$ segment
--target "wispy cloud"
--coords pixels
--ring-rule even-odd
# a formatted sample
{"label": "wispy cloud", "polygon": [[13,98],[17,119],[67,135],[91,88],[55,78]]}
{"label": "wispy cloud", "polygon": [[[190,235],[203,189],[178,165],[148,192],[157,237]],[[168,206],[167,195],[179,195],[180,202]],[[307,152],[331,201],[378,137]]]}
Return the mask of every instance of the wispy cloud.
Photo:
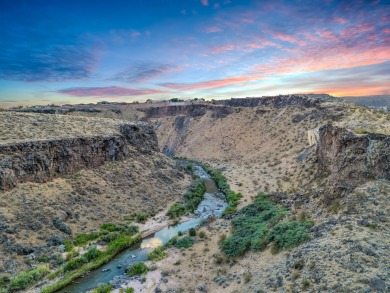
{"label": "wispy cloud", "polygon": [[136,83],[148,81],[168,73],[174,71],[180,70],[180,67],[174,65],[154,62],[139,62],[131,65],[129,69],[119,73],[114,76],[110,80],[124,81],[130,83]]}
{"label": "wispy cloud", "polygon": [[66,94],[79,97],[104,97],[108,98],[114,96],[139,96],[146,95],[163,94],[169,92],[165,90],[147,89],[143,89],[129,88],[114,86],[110,86],[108,87],[78,87],[63,89],[58,91],[59,93]]}
{"label": "wispy cloud", "polygon": [[236,46],[232,44],[227,44],[229,45],[224,45],[216,47],[214,47],[211,51],[212,54],[218,54],[223,52],[235,50],[236,48]]}
{"label": "wispy cloud", "polygon": [[199,90],[213,88],[223,87],[236,84],[241,84],[257,80],[260,78],[258,76],[248,75],[249,76],[230,77],[221,79],[204,81],[199,82],[185,83],[163,83],[158,85],[175,90],[186,91]]}
{"label": "wispy cloud", "polygon": [[210,26],[208,27],[207,27],[203,30],[207,33],[217,33],[223,31],[222,28],[221,28],[217,26]]}
{"label": "wispy cloud", "polygon": [[208,0],[201,0],[202,5],[204,6],[208,6],[209,4]]}

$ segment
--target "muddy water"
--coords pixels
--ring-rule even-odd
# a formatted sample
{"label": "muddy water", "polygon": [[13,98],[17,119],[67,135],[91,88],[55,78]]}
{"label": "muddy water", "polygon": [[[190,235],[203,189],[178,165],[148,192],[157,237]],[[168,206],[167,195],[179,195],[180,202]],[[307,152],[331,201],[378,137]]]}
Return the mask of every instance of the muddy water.
{"label": "muddy water", "polygon": [[211,215],[220,217],[227,206],[226,200],[224,194],[219,191],[215,183],[204,169],[196,164],[195,172],[205,184],[206,188],[206,192],[202,201],[195,212],[193,219],[175,226],[167,227],[144,239],[139,243],[119,254],[112,260],[98,269],[91,272],[86,276],[77,280],[58,292],[78,293],[87,291],[97,287],[99,283],[107,283],[112,280],[116,276],[125,274],[125,269],[131,265],[146,260],[148,253],[157,247],[166,243],[180,232],[184,232],[199,225],[201,221]]}

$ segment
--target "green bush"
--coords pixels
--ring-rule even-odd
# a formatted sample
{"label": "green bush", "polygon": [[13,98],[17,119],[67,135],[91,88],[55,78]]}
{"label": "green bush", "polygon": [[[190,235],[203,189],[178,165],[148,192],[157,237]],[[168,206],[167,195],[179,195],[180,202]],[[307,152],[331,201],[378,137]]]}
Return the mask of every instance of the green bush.
{"label": "green bush", "polygon": [[189,235],[193,237],[196,236],[196,230],[194,228],[190,228],[189,231]]}
{"label": "green bush", "polygon": [[103,252],[97,249],[96,246],[92,246],[88,248],[88,251],[81,257],[84,257],[87,261],[88,262],[92,260],[96,259],[101,256]]}
{"label": "green bush", "polygon": [[97,288],[93,290],[93,293],[110,293],[112,288],[112,285],[110,284],[100,284]]}
{"label": "green bush", "polygon": [[42,255],[38,257],[37,260],[39,262],[43,263],[48,262],[49,258],[45,255]]}
{"label": "green bush", "polygon": [[64,244],[65,246],[65,252],[70,252],[72,249],[73,248],[73,244],[71,240],[65,240]]}
{"label": "green bush", "polygon": [[86,258],[80,257],[78,257],[71,260],[70,260],[64,264],[63,268],[64,272],[66,272],[74,270],[80,267],[86,263],[88,262]]}
{"label": "green bush", "polygon": [[192,172],[194,171],[194,168],[192,163],[188,163],[187,166],[186,166],[189,171]]}
{"label": "green bush", "polygon": [[75,244],[78,246],[82,246],[86,244],[91,241],[96,240],[98,237],[99,239],[100,234],[96,232],[91,232],[93,233],[86,234],[82,233],[77,235],[75,239]]}
{"label": "green bush", "polygon": [[129,288],[124,289],[122,287],[119,292],[122,293],[134,293],[134,288],[131,287]]}
{"label": "green bush", "polygon": [[184,204],[178,203],[174,203],[169,209],[167,213],[168,216],[172,219],[180,217],[185,214],[185,208]]}
{"label": "green bush", "polygon": [[148,218],[148,214],[144,212],[140,212],[135,215],[135,219],[137,223],[142,223],[146,222],[147,218]]}
{"label": "green bush", "polygon": [[249,250],[264,250],[270,242],[273,242],[271,251],[276,252],[282,249],[286,249],[298,245],[309,238],[309,234],[308,230],[310,226],[310,222],[299,222],[295,221],[291,222],[286,221],[278,223],[282,217],[286,214],[285,210],[276,206],[275,203],[271,202],[266,195],[258,195],[254,202],[238,211],[232,220],[233,232],[232,236],[222,240],[220,244],[221,248],[227,256],[238,256],[243,254]]}
{"label": "green bush", "polygon": [[279,208],[273,203],[268,200],[267,196],[263,195],[259,195],[253,204],[248,205],[237,212],[232,221],[232,225],[234,230],[232,236],[226,238],[225,240],[221,241],[221,247],[227,256],[236,256],[244,254],[248,250],[263,250],[266,246],[266,242],[264,239],[269,227],[277,223],[282,216],[286,214],[285,210]]}
{"label": "green bush", "polygon": [[105,223],[100,226],[101,231],[102,230],[106,230],[111,232],[115,231],[119,231],[120,230],[118,226],[117,228],[117,225],[113,223]]}
{"label": "green bush", "polygon": [[145,263],[141,262],[139,263],[133,264],[133,265],[126,269],[126,273],[131,277],[132,276],[141,275],[149,271],[149,269],[146,265]]}
{"label": "green bush", "polygon": [[165,251],[164,247],[161,246],[156,248],[153,251],[148,254],[148,258],[147,259],[152,261],[156,261],[160,260],[164,258],[168,255]]}
{"label": "green bush", "polygon": [[185,237],[177,239],[177,242],[173,245],[178,248],[187,248],[191,247],[194,243],[194,240],[188,236],[185,236]]}
{"label": "green bush", "polygon": [[10,282],[8,289],[11,292],[25,289],[32,284],[37,281],[41,280],[44,276],[48,274],[50,270],[49,270],[48,266],[42,266],[33,270],[20,273],[11,279]]}
{"label": "green bush", "polygon": [[294,247],[310,239],[310,236],[308,231],[311,225],[311,222],[301,222],[294,221],[290,222],[282,222],[278,224],[271,228],[267,236],[267,240],[274,242],[278,250],[280,250]]}

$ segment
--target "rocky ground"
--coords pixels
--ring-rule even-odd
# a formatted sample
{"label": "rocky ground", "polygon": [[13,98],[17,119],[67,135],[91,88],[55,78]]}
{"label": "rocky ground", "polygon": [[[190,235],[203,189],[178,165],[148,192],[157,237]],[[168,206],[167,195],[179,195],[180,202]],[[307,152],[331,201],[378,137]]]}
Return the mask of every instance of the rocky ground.
{"label": "rocky ground", "polygon": [[70,138],[80,136],[99,136],[117,134],[119,133],[119,126],[124,121],[95,117],[83,117],[85,116],[74,117],[63,115],[57,115],[11,112],[0,112],[0,144],[20,142],[20,141],[41,140],[65,138]]}
{"label": "rocky ground", "polygon": [[327,178],[320,170],[315,147],[311,146],[307,138],[308,131],[330,122],[362,135],[367,132],[373,132],[387,134],[390,125],[388,113],[339,103],[327,102],[319,108],[290,107],[278,109],[260,107],[254,108],[240,108],[222,118],[216,118],[212,111],[196,117],[164,116],[152,119],[156,125],[161,147],[165,146],[164,151],[173,147],[177,156],[182,156],[207,162],[224,172],[234,190],[244,194],[240,207],[246,206],[258,192],[267,192],[282,205],[288,207],[292,219],[301,217],[310,218],[315,222],[311,230],[311,240],[297,248],[273,255],[269,249],[262,252],[250,252],[239,258],[231,259],[224,257],[218,246],[221,235],[230,233],[230,221],[221,219],[200,228],[208,236],[204,239],[199,238],[192,248],[182,251],[172,248],[169,252],[170,257],[151,265],[157,267],[156,271],[148,272],[145,283],[134,280],[128,284],[144,292],[387,292],[389,287],[389,260],[390,230],[388,226],[389,219],[389,180],[361,179],[361,184],[352,192],[346,193],[325,204]]}
{"label": "rocky ground", "polygon": [[99,228],[100,224],[108,222],[123,222],[130,216],[138,212],[153,214],[167,207],[185,192],[191,181],[190,176],[165,156],[159,153],[139,155],[120,162],[108,162],[100,168],[83,170],[71,175],[45,183],[24,183],[7,192],[2,192],[0,200],[0,217],[1,221],[0,230],[0,273],[14,273],[23,268],[28,268],[35,258],[47,256],[50,262],[54,262],[63,248],[64,240],[71,238],[82,232],[89,232]]}
{"label": "rocky ground", "polygon": [[[142,117],[155,125],[161,150],[167,153],[207,162],[213,167],[223,171],[233,190],[243,194],[239,208],[249,204],[259,192],[270,193],[272,199],[289,210],[289,219],[305,218],[313,220],[314,224],[310,231],[311,240],[296,248],[273,255],[270,249],[260,252],[249,252],[239,258],[226,258],[218,247],[222,236],[231,233],[230,219],[220,219],[209,222],[198,229],[206,233],[206,238],[197,237],[194,247],[182,251],[174,248],[168,249],[169,257],[155,263],[149,263],[154,269],[145,275],[146,283],[137,278],[129,281],[127,285],[136,288],[136,292],[354,292],[389,292],[390,231],[389,226],[389,199],[390,185],[388,180],[364,176],[353,179],[359,183],[350,191],[329,196],[329,180],[320,163],[316,145],[316,128],[329,123],[345,128],[362,137],[368,132],[390,134],[390,117],[388,113],[364,108],[330,99],[320,103],[287,105],[251,107],[237,105],[233,107],[221,106],[194,106],[145,110],[139,116],[126,105],[129,120]],[[111,178],[115,181],[112,169],[119,163],[114,163],[96,180],[76,181],[77,175],[47,183],[41,186],[57,185],[66,186],[66,195],[76,189],[79,194],[97,187],[109,189],[115,196],[103,202],[109,204],[114,198],[116,209],[123,208],[126,203],[118,193],[126,192],[124,178],[122,189],[111,183],[97,184],[101,178]],[[163,204],[157,190],[153,189],[153,203],[142,196],[143,190],[151,187],[146,179],[143,183],[131,187],[139,203],[146,209],[154,210]],[[156,185],[164,182],[166,190],[177,196],[189,182],[188,176],[183,182],[179,174],[169,176],[172,182],[155,180]],[[24,189],[24,196],[11,197],[0,204],[0,212],[5,217],[10,206],[22,207],[27,193]],[[366,153],[378,150],[352,147],[343,158],[347,162],[349,158],[354,162]],[[93,219],[84,218],[85,231],[94,226],[97,216]],[[90,211],[94,203],[89,202],[89,206],[84,204],[78,209]],[[67,224],[71,230],[84,231],[72,225],[70,217]],[[99,214],[112,213],[115,209],[105,209]],[[139,164],[156,164],[148,159]],[[88,116],[98,116],[103,114],[88,112]],[[340,179],[351,174],[340,172]],[[120,174],[135,174],[128,169]],[[68,115],[84,115],[84,111]],[[67,196],[63,193],[58,198],[63,200]],[[39,186],[32,183],[22,186]],[[98,171],[87,170],[85,174]],[[22,185],[16,189],[21,192]],[[94,174],[86,178],[95,178]]]}

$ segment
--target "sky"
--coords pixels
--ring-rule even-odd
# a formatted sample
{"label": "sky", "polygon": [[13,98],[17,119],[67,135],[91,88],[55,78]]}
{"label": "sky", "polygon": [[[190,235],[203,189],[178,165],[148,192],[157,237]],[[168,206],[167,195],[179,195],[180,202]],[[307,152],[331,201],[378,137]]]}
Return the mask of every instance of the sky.
{"label": "sky", "polygon": [[333,0],[285,0],[258,1],[242,0],[111,0],[78,1],[70,0],[0,0],[0,106],[35,105],[78,103],[95,103],[99,101],[127,102],[176,98],[196,98],[215,99],[298,93],[327,93],[337,96],[356,96],[390,94],[390,0],[337,1]]}

